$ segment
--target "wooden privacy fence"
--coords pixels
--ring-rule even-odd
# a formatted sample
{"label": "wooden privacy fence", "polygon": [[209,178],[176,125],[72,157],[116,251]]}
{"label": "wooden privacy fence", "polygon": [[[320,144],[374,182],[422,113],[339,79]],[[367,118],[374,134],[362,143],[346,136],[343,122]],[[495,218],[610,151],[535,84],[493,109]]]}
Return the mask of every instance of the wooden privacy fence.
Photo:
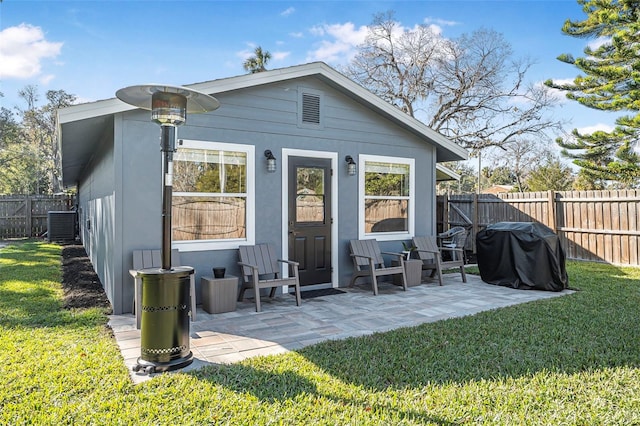
{"label": "wooden privacy fence", "polygon": [[47,217],[49,211],[67,211],[72,210],[74,203],[74,197],[71,195],[0,195],[0,239],[14,238],[35,237],[43,235],[47,230]]}
{"label": "wooden privacy fence", "polygon": [[640,266],[640,190],[621,190],[617,191],[576,191],[491,194],[478,194],[438,196],[438,232],[454,226],[463,226],[471,231],[466,248],[475,252],[475,235],[488,225],[499,222],[529,222],[536,221],[544,224],[558,234],[568,259],[573,259],[605,262],[614,264]]}

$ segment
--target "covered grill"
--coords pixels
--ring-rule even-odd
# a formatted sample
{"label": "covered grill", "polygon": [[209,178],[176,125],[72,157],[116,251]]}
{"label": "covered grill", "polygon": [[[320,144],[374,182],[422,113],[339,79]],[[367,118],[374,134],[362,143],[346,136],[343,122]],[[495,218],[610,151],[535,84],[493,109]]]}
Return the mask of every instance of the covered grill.
{"label": "covered grill", "polygon": [[523,289],[536,289],[552,291],[560,291],[568,287],[568,278],[565,265],[565,255],[557,235],[549,228],[539,223],[529,222],[501,222],[489,226],[478,233],[476,238],[477,248],[477,260],[482,280],[486,283]]}

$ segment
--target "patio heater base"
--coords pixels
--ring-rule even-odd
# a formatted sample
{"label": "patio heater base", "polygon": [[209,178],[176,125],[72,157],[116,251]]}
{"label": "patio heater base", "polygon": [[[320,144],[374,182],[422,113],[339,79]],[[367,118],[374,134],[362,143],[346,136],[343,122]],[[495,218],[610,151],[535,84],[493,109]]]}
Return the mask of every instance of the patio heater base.
{"label": "patio heater base", "polygon": [[141,354],[132,370],[148,373],[162,372],[182,368],[192,363],[193,355],[190,349],[189,317],[190,309],[190,279],[194,272],[193,268],[185,266],[179,266],[168,270],[160,268],[152,268],[142,269],[137,271],[142,281],[141,342]]}
{"label": "patio heater base", "polygon": [[147,374],[159,373],[183,368],[189,365],[193,362],[193,355],[191,351],[187,356],[167,362],[160,362],[148,361],[138,357],[137,363],[132,369],[136,372],[142,371]]}

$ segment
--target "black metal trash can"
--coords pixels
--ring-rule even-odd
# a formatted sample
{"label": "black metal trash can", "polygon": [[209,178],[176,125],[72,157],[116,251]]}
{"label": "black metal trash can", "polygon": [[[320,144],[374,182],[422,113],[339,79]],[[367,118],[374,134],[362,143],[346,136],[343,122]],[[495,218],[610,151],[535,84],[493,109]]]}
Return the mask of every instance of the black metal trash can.
{"label": "black metal trash can", "polygon": [[134,370],[138,371],[142,369],[148,373],[164,371],[185,367],[193,361],[193,356],[190,350],[189,314],[190,310],[190,278],[194,271],[193,267],[181,266],[166,270],[159,268],[147,268],[139,271],[142,282],[141,348],[141,355]]}

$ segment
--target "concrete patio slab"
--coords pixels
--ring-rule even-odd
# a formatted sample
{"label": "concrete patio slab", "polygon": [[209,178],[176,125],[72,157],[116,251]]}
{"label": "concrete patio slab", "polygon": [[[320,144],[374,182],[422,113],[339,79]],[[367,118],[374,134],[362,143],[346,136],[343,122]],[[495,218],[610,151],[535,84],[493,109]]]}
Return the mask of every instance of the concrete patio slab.
{"label": "concrete patio slab", "polygon": [[[344,289],[346,293],[303,300],[301,307],[296,306],[294,296],[282,295],[273,299],[263,298],[262,312],[256,314],[254,303],[250,300],[238,303],[236,311],[219,314],[210,314],[201,309],[197,311],[197,321],[190,323],[190,348],[194,356],[194,362],[180,371],[187,371],[200,368],[205,365],[234,363],[251,357],[283,353],[328,340],[359,336],[456,317],[471,315],[484,311],[532,301],[552,298],[574,293],[570,290],[555,292],[532,290],[520,290],[486,284],[477,275],[467,275],[468,283],[462,283],[459,274],[445,275],[444,286],[438,286],[436,282],[411,287],[405,292],[400,287],[385,283],[380,285],[378,296],[374,296],[368,286]],[[109,322],[133,381],[138,384],[155,376],[133,372],[132,368],[140,355],[140,330],[135,330],[135,316],[129,315],[111,315]]]}

